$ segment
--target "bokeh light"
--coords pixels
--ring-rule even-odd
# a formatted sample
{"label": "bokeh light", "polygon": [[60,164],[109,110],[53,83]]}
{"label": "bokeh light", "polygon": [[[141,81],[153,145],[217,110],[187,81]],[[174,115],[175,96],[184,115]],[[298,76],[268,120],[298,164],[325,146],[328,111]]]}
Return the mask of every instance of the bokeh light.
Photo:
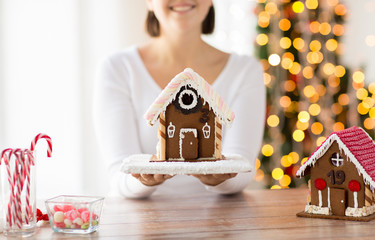
{"label": "bokeh light", "polygon": [[345,106],[343,105],[348,105],[350,100],[349,96],[348,95],[344,93],[344,94],[339,95],[338,100],[339,104]]}
{"label": "bokeh light", "polygon": [[305,5],[307,6],[305,7],[312,10],[317,8],[319,4],[318,5],[318,0],[306,0]]}
{"label": "bokeh light", "polygon": [[274,151],[273,147],[269,144],[265,144],[265,146],[264,144],[261,150],[262,154],[267,157],[272,156],[272,155]]}
{"label": "bokeh light", "polygon": [[371,118],[366,118],[364,122],[364,126],[366,129],[371,130],[375,128],[375,119]]}
{"label": "bokeh light", "polygon": [[364,73],[361,71],[355,71],[353,74],[353,81],[356,83],[362,83],[364,81],[365,77]]}
{"label": "bokeh light", "polygon": [[305,135],[303,131],[298,129],[294,131],[293,134],[293,138],[296,142],[300,142],[303,141],[304,137],[305,139]]}
{"label": "bokeh light", "polygon": [[304,48],[305,44],[304,40],[301,38],[295,38],[293,41],[293,45],[295,49],[300,50],[302,50]]}
{"label": "bokeh light", "polygon": [[278,8],[276,4],[277,3],[272,2],[268,2],[265,7],[265,9],[268,13],[272,14],[276,14],[278,12]]}
{"label": "bokeh light", "polygon": [[345,128],[344,124],[340,122],[335,122],[337,123],[334,123],[333,127],[333,131],[338,131],[346,129]]}
{"label": "bokeh light", "polygon": [[314,122],[311,126],[311,130],[314,135],[320,135],[322,133],[323,129],[323,125],[319,122]]}
{"label": "bokeh light", "polygon": [[340,24],[335,24],[337,25],[334,25],[332,30],[334,34],[334,35],[338,36],[342,36],[344,33],[344,26]]}
{"label": "bokeh light", "polygon": [[290,39],[291,38],[285,37],[284,37],[280,39],[280,47],[284,49],[286,49],[290,48],[290,47],[292,43]]}
{"label": "bokeh light", "polygon": [[298,115],[298,120],[302,122],[308,122],[310,118],[310,114],[306,111],[301,111]]}
{"label": "bokeh light", "polygon": [[271,127],[277,127],[279,124],[279,117],[276,115],[270,115],[267,119],[267,124]]}
{"label": "bokeh light", "polygon": [[315,116],[319,115],[321,111],[321,109],[320,105],[316,104],[312,104],[309,106],[308,113],[309,111],[310,115]]}
{"label": "bokeh light", "polygon": [[319,32],[323,35],[328,35],[331,31],[331,25],[328,23],[326,22],[324,22],[320,24],[319,28]]}
{"label": "bokeh light", "polygon": [[279,28],[283,31],[287,31],[289,30],[291,26],[291,22],[288,19],[284,18],[285,19],[281,19],[279,22]]}
{"label": "bokeh light", "polygon": [[327,41],[325,45],[327,49],[327,50],[331,51],[335,51],[337,49],[338,45],[337,41],[334,39],[331,39],[327,40]]}
{"label": "bokeh light", "polygon": [[314,40],[310,42],[309,47],[311,51],[315,52],[320,50],[321,48],[321,44],[318,40]]}
{"label": "bokeh light", "polygon": [[304,77],[307,79],[309,79],[313,78],[314,74],[313,69],[311,66],[306,66],[303,70],[302,72]]}
{"label": "bokeh light", "polygon": [[326,137],[322,137],[324,136],[320,137],[316,140],[316,145],[319,146],[326,140]]}
{"label": "bokeh light", "polygon": [[293,3],[292,8],[295,13],[299,13],[303,12],[304,8],[304,4],[302,2],[298,1],[297,1]]}
{"label": "bokeh light", "polygon": [[281,106],[285,108],[287,108],[291,105],[291,101],[290,97],[286,96],[282,96],[280,99],[280,101],[279,101]]}
{"label": "bokeh light", "polygon": [[267,44],[268,42],[268,37],[267,35],[262,33],[263,34],[258,34],[256,38],[257,45],[258,44],[262,46]]}
{"label": "bokeh light", "polygon": [[269,63],[273,66],[275,66],[279,65],[280,61],[280,56],[277,54],[271,54],[268,59]]}
{"label": "bokeh light", "polygon": [[304,87],[303,92],[305,96],[309,98],[313,96],[316,92],[315,88],[311,85],[306,85],[308,86]]}
{"label": "bokeh light", "polygon": [[310,31],[313,33],[318,33],[319,31],[320,23],[317,21],[312,21],[309,26],[310,27]]}
{"label": "bokeh light", "polygon": [[284,85],[284,89],[289,92],[291,92],[295,90],[296,86],[295,82],[292,80],[289,80],[285,81]]}
{"label": "bokeh light", "polygon": [[288,187],[290,185],[291,181],[291,177],[288,175],[283,175],[281,179],[279,179],[279,182],[282,187]]}
{"label": "bokeh light", "polygon": [[366,98],[367,96],[368,98],[368,91],[364,88],[359,88],[356,92],[356,97],[360,100],[362,100]]}
{"label": "bokeh light", "polygon": [[272,177],[276,180],[278,180],[282,178],[284,174],[284,171],[280,168],[277,168],[273,169],[272,173]]}

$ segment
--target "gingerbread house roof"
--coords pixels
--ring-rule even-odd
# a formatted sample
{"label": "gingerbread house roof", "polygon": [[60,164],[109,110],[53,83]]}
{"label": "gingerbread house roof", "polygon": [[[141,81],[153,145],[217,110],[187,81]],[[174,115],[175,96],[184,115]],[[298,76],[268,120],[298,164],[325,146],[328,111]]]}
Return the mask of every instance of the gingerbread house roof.
{"label": "gingerbread house roof", "polygon": [[146,112],[144,116],[150,125],[154,125],[158,119],[161,113],[165,112],[168,105],[175,99],[177,94],[183,86],[187,85],[195,89],[200,97],[202,97],[204,101],[208,103],[210,107],[221,122],[230,125],[234,119],[235,115],[229,107],[218,94],[212,88],[205,80],[190,68],[186,68],[185,70],[174,77],[156,99]]}
{"label": "gingerbread house roof", "polygon": [[335,140],[337,142],[339,147],[340,151],[343,151],[348,158],[349,161],[353,162],[357,169],[362,175],[365,183],[370,185],[371,189],[375,189],[375,144],[371,137],[361,128],[354,126],[347,129],[335,132],[332,133],[316,150],[303,165],[302,165],[295,175],[299,176],[303,176],[305,170],[309,167],[313,166],[320,157],[322,157],[332,144]]}

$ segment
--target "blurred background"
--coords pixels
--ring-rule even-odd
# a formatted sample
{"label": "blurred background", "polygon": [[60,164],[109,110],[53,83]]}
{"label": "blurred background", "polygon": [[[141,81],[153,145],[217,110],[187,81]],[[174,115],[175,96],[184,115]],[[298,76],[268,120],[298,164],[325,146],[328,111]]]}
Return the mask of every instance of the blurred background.
{"label": "blurred background", "polygon": [[[363,127],[370,135],[374,136],[375,118],[375,27],[375,0],[350,1],[328,0],[215,0],[214,4],[216,12],[216,27],[213,35],[204,37],[206,41],[225,51],[256,56],[261,61],[265,71],[264,80],[267,87],[267,111],[264,139],[257,162],[256,177],[249,187],[273,189],[304,186],[304,179],[296,179],[294,175],[297,169],[331,132],[355,125]],[[106,195],[107,179],[102,160],[95,138],[92,115],[92,93],[98,64],[112,52],[147,41],[144,26],[146,11],[145,1],[121,0],[0,0],[0,150],[10,147],[28,148],[35,135],[41,132],[49,135],[53,141],[53,155],[50,159],[46,157],[46,142],[40,141],[37,146],[37,189],[39,198],[46,198],[62,194]]]}

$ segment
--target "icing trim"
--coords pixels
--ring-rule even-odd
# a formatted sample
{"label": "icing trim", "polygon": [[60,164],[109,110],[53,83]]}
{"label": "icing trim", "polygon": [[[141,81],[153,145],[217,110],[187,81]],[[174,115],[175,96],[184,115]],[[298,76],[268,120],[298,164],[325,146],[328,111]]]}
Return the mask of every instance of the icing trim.
{"label": "icing trim", "polygon": [[184,133],[192,132],[193,133],[195,138],[197,138],[197,129],[193,128],[182,128],[180,129],[179,138],[179,149],[180,157],[183,161],[184,159],[182,155],[182,143],[184,142],[181,140],[185,138]]}

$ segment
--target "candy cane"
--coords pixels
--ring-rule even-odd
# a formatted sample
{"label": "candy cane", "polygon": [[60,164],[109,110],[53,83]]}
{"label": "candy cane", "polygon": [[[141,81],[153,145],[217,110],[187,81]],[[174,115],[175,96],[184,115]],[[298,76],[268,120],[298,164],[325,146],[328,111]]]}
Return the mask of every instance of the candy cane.
{"label": "candy cane", "polygon": [[16,154],[15,171],[13,175],[13,176],[17,176],[14,179],[14,185],[17,185],[17,189],[13,203],[14,202],[16,220],[17,227],[22,228],[22,222],[23,224],[22,217],[22,209],[21,196],[24,180],[24,172],[23,149],[15,149],[13,153],[15,156]]}
{"label": "candy cane", "polygon": [[14,184],[10,168],[10,160],[13,153],[13,149],[9,148],[4,150],[3,151],[1,155],[1,159],[3,159],[5,164],[6,164],[6,167],[8,178],[9,183],[11,191],[10,194],[10,199],[8,203],[7,213],[6,218],[8,223],[10,227],[12,227],[14,219],[13,220],[12,213],[12,205],[14,194],[13,196],[14,188]]}
{"label": "candy cane", "polygon": [[47,154],[48,157],[51,157],[52,151],[52,141],[50,137],[48,135],[40,133],[41,134],[39,134],[35,137],[31,143],[30,151],[32,151],[33,152],[38,141],[42,138],[46,139],[48,145]]}
{"label": "candy cane", "polygon": [[31,180],[30,175],[30,164],[34,165],[34,159],[33,155],[31,151],[26,149],[24,152],[25,156],[27,156],[25,163],[25,171],[26,169],[25,175],[27,178],[28,179],[26,187],[26,206],[25,211],[26,215],[25,219],[27,224],[29,223],[30,217],[30,184]]}

